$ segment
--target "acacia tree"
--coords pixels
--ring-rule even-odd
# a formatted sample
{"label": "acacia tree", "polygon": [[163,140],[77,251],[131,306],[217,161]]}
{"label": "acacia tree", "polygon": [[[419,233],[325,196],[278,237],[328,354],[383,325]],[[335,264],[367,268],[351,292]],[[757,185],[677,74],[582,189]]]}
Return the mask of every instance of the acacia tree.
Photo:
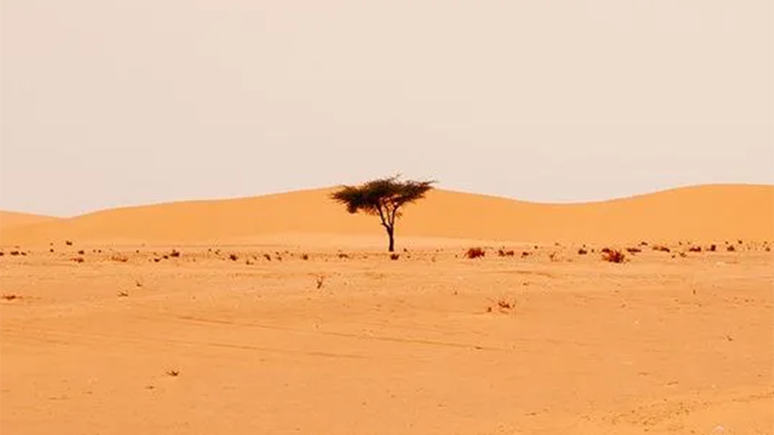
{"label": "acacia tree", "polygon": [[346,206],[348,212],[354,214],[360,212],[371,215],[379,216],[382,225],[385,229],[389,238],[389,252],[394,252],[395,221],[401,216],[401,208],[405,205],[423,198],[427,192],[431,190],[436,181],[415,181],[411,180],[401,181],[400,176],[396,176],[372,180],[358,186],[342,186],[331,195],[332,199]]}

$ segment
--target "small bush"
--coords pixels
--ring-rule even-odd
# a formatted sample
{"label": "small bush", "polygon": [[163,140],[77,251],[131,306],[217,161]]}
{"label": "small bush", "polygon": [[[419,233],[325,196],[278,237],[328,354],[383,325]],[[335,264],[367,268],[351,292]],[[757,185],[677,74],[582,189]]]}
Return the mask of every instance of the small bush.
{"label": "small bush", "polygon": [[10,251],[10,255],[13,256],[17,256],[21,254],[21,252],[17,250],[12,250],[14,251]]}
{"label": "small bush", "polygon": [[587,249],[581,248],[578,250],[578,255],[587,255],[588,253]]}
{"label": "small bush", "polygon": [[14,294],[8,294],[0,296],[3,300],[12,301],[16,299],[19,299],[20,297]]}
{"label": "small bush", "polygon": [[306,261],[307,260],[309,259],[309,255],[307,254],[302,254],[301,257],[301,259]]}
{"label": "small bush", "polygon": [[661,245],[654,245],[653,248],[654,251],[665,252],[670,253],[671,251],[672,250],[668,247]]}
{"label": "small bush", "polygon": [[718,247],[714,244],[712,244],[708,249],[708,251],[712,252],[716,252],[717,248]]}
{"label": "small bush", "polygon": [[513,250],[509,250],[499,249],[498,251],[498,255],[501,257],[511,257],[515,255],[515,253]]}
{"label": "small bush", "polygon": [[474,247],[467,250],[466,254],[465,252],[465,257],[469,259],[473,259],[483,257],[487,254],[486,253],[484,249],[478,247]]}
{"label": "small bush", "polygon": [[171,257],[176,258],[181,256],[180,252],[174,249],[173,249],[169,255]]}
{"label": "small bush", "polygon": [[76,253],[79,255],[85,255],[85,251],[84,250],[80,250]]}
{"label": "small bush", "polygon": [[643,251],[639,248],[635,247],[630,247],[626,249],[627,251],[628,252],[633,255],[639,253]]}
{"label": "small bush", "polygon": [[733,252],[737,250],[736,249],[734,245],[728,245],[727,247],[727,251],[729,252]]}
{"label": "small bush", "polygon": [[608,249],[609,250],[605,251],[603,249],[602,258],[605,261],[615,263],[623,263],[625,260],[625,255],[622,251]]}
{"label": "small bush", "polygon": [[72,246],[73,244],[73,242],[69,240],[68,240],[64,242],[66,243],[65,244],[68,246]]}
{"label": "small bush", "polygon": [[234,255],[233,253],[229,255],[229,259],[232,261],[237,261],[239,257],[235,254]]}
{"label": "small bush", "polygon": [[54,253],[56,251],[52,248],[50,248],[49,251],[50,253]]}
{"label": "small bush", "polygon": [[348,259],[351,257],[348,254],[344,253],[339,253],[338,256],[338,258],[343,259]]}
{"label": "small bush", "polygon": [[521,255],[522,258],[526,258],[526,257],[530,256],[530,253],[526,251],[523,251]]}
{"label": "small bush", "polygon": [[129,258],[125,256],[115,255],[111,257],[112,262],[113,261],[120,262],[128,262]]}
{"label": "small bush", "polygon": [[271,255],[267,253],[268,254],[264,254],[264,258],[268,261],[271,261],[272,259]]}
{"label": "small bush", "polygon": [[168,376],[175,377],[179,376],[180,372],[179,370],[173,369],[172,370],[168,370],[166,373]]}
{"label": "small bush", "polygon": [[317,289],[321,289],[324,285],[325,280],[325,276],[323,275],[318,275],[315,280]]}
{"label": "small bush", "polygon": [[699,246],[692,246],[689,248],[689,252],[702,252],[702,248]]}
{"label": "small bush", "polygon": [[396,261],[400,258],[400,254],[396,253],[392,253],[391,255],[390,253],[390,259],[394,261]]}
{"label": "small bush", "polygon": [[118,297],[128,297],[129,295],[128,291],[119,291],[117,294]]}
{"label": "small bush", "polygon": [[85,261],[84,258],[80,257],[74,257],[76,258],[72,258],[72,262],[73,261],[77,263],[83,263]]}

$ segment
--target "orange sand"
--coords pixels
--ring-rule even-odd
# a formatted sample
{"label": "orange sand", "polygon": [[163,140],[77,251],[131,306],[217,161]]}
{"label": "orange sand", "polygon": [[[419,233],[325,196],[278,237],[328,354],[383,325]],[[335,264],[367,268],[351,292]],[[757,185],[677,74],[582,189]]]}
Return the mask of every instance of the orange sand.
{"label": "orange sand", "polygon": [[[408,210],[399,230],[398,247],[411,247],[393,262],[383,250],[385,240],[373,218],[351,217],[325,199],[326,191],[311,191],[240,200],[173,204],[108,211],[70,219],[1,228],[0,269],[0,433],[5,434],[333,434],[555,434],[560,435],[774,434],[774,257],[771,252],[773,187],[711,186],[678,190],[605,203],[562,206],[520,203],[502,199],[440,191]],[[641,240],[669,243],[669,253],[642,246],[621,265],[601,261],[601,247],[632,248]],[[487,248],[486,257],[470,261],[461,254],[475,242]],[[515,256],[497,256],[502,244]],[[587,243],[588,255],[578,254],[579,244]],[[718,244],[717,252],[706,252],[710,241]]]}
{"label": "orange sand", "polygon": [[[507,199],[445,191],[433,191],[423,203],[408,206],[398,228],[398,244],[402,236],[530,242],[636,242],[642,240],[678,241],[774,240],[774,186],[719,185],[683,188],[625,199],[596,203],[564,205],[526,203]],[[381,228],[372,217],[347,214],[343,208],[328,199],[329,189],[323,189],[242,199],[177,203],[109,210],[72,218],[23,227],[0,228],[0,242],[5,245],[44,245],[69,239],[85,243],[261,243],[265,237],[278,234],[327,235],[381,235]]]}

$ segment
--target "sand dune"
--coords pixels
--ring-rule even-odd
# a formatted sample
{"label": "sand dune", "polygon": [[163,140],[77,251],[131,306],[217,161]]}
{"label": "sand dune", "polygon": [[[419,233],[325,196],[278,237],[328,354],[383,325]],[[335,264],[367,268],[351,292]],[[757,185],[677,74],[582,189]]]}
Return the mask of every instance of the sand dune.
{"label": "sand dune", "polygon": [[[416,237],[524,242],[615,242],[692,240],[696,241],[749,240],[773,240],[774,234],[774,186],[744,185],[708,185],[682,188],[628,198],[594,203],[572,204],[546,204],[522,202],[508,199],[440,190],[434,191],[420,204],[409,206],[398,228],[398,239]],[[375,241],[383,234],[374,217],[347,214],[342,207],[328,200],[330,189],[319,189],[241,199],[185,202],[107,210],[81,216],[23,226],[3,226],[0,235],[3,244],[39,245],[69,239],[84,243],[247,243],[281,239],[284,234],[321,237],[328,235],[372,236]]]}
{"label": "sand dune", "polygon": [[46,216],[34,214],[5,211],[0,211],[0,228],[7,228],[25,225],[36,224],[58,220],[56,217]]}

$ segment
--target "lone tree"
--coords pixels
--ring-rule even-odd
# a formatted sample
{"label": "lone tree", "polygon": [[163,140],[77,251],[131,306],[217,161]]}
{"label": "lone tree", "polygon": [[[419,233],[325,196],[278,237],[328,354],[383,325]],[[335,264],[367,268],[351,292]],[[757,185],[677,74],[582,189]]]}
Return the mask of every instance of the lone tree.
{"label": "lone tree", "polygon": [[433,188],[434,181],[400,181],[400,175],[373,180],[358,186],[343,186],[331,195],[332,199],[346,206],[348,212],[354,214],[360,212],[378,216],[389,237],[389,252],[394,252],[395,221],[401,216],[401,207],[423,198],[427,192]]}

